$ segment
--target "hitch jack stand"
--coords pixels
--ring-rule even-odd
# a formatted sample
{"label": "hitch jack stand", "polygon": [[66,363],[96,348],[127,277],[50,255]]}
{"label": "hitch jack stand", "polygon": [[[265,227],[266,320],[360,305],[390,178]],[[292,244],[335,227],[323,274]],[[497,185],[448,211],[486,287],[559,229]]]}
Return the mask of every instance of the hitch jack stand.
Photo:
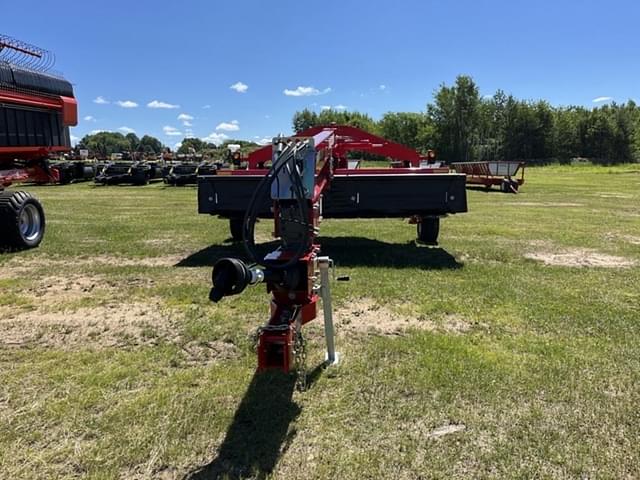
{"label": "hitch jack stand", "polygon": [[329,269],[333,267],[333,261],[327,256],[318,257],[318,265],[320,272],[320,278],[321,282],[320,289],[320,294],[322,299],[324,319],[324,326],[327,349],[325,360],[327,365],[338,365],[340,358],[340,353],[335,351],[335,335],[332,312],[332,308],[329,273]]}

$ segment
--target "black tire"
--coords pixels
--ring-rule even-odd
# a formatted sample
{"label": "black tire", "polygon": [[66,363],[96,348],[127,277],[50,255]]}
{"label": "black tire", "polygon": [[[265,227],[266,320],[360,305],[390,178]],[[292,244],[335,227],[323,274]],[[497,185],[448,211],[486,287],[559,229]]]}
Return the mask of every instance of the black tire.
{"label": "black tire", "polygon": [[45,217],[43,209],[39,201],[29,193],[21,191],[16,192],[10,191],[5,192],[0,192],[0,245],[20,249],[34,248],[38,246],[43,238],[45,230]]}
{"label": "black tire", "polygon": [[501,191],[504,193],[517,193],[519,185],[517,181],[512,179],[504,178],[501,184]]}
{"label": "black tire", "polygon": [[69,168],[65,165],[59,165],[55,166],[58,170],[59,174],[59,183],[62,185],[70,184],[74,177],[73,173],[73,169]]}
{"label": "black tire", "polygon": [[150,173],[142,171],[144,172],[136,172],[132,174],[132,181],[133,185],[139,186],[143,186],[148,184],[149,182],[149,174]]}
{"label": "black tire", "polygon": [[439,233],[440,218],[436,216],[429,216],[427,217],[423,217],[419,223],[417,223],[417,239],[421,242],[430,245],[436,245],[439,243],[437,241]]}
{"label": "black tire", "polygon": [[230,233],[233,240],[238,242],[243,241],[243,223],[244,217],[230,217],[229,222]]}

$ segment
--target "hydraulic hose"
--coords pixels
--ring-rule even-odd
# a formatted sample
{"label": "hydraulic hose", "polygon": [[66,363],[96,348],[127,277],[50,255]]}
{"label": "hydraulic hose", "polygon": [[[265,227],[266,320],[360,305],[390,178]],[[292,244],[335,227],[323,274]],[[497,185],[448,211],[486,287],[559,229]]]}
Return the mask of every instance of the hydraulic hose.
{"label": "hydraulic hose", "polygon": [[266,192],[270,191],[272,185],[277,179],[281,171],[285,170],[291,182],[293,195],[298,207],[299,220],[305,227],[305,237],[299,245],[293,257],[281,264],[270,264],[269,267],[275,269],[285,269],[294,265],[306,252],[311,237],[309,228],[307,198],[305,197],[303,181],[296,165],[296,155],[298,151],[295,144],[288,144],[281,153],[278,159],[270,168],[267,174],[262,178],[252,196],[243,220],[243,241],[245,249],[251,260],[256,264],[267,266],[257,253],[254,240],[255,224],[257,219],[259,202]]}

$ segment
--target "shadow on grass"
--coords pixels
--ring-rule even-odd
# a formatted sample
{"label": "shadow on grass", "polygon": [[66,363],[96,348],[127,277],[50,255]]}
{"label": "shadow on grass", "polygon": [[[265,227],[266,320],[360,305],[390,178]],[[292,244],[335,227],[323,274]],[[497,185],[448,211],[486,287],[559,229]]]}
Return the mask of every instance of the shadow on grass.
{"label": "shadow on grass", "polygon": [[466,187],[467,190],[476,191],[487,193],[500,193],[505,194],[505,192],[502,192],[499,185],[488,188],[484,186],[480,185],[473,185],[467,184]]}
{"label": "shadow on grass", "polygon": [[[321,253],[332,258],[337,266],[348,267],[364,266],[375,267],[436,269],[455,269],[463,267],[463,263],[457,261],[455,257],[442,248],[422,246],[413,241],[402,243],[392,243],[360,237],[322,237],[317,241],[321,246]],[[233,257],[248,261],[247,256],[242,243],[226,243],[222,245],[212,245],[192,254],[178,262],[177,267],[190,267],[213,266],[218,259],[225,257]],[[260,245],[260,249],[266,253],[274,249],[279,245],[278,240]]]}
{"label": "shadow on grass", "polygon": [[[272,472],[280,456],[285,453],[296,434],[296,430],[288,428],[301,412],[300,407],[292,400],[296,380],[294,376],[285,374],[280,371],[268,371],[260,373],[256,372],[236,412],[232,423],[227,431],[223,442],[218,449],[217,456],[208,464],[188,474],[184,480],[236,479],[249,478],[264,479]],[[308,374],[307,382],[308,387],[314,383],[324,369],[323,363]]]}

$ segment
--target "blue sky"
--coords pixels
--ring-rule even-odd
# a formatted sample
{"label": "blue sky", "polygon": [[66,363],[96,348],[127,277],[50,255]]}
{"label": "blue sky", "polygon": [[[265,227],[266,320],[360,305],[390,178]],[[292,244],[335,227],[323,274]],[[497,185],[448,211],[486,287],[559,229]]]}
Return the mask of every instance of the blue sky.
{"label": "blue sky", "polygon": [[306,107],[318,110],[328,106],[365,112],[377,118],[387,111],[422,111],[440,83],[451,83],[459,73],[470,74],[486,95],[500,88],[521,98],[544,99],[553,104],[597,105],[610,101],[640,100],[640,1],[618,1],[401,1],[328,0],[314,3],[288,0],[261,0],[155,2],[143,0],[97,2],[31,0],[27,2],[3,2],[0,31],[55,52],[57,59],[56,67],[74,84],[80,111],[80,123],[71,133],[78,138],[94,130],[135,131],[138,135],[151,134],[172,147],[187,134],[218,141],[226,137],[259,140],[290,131],[292,113]]}

